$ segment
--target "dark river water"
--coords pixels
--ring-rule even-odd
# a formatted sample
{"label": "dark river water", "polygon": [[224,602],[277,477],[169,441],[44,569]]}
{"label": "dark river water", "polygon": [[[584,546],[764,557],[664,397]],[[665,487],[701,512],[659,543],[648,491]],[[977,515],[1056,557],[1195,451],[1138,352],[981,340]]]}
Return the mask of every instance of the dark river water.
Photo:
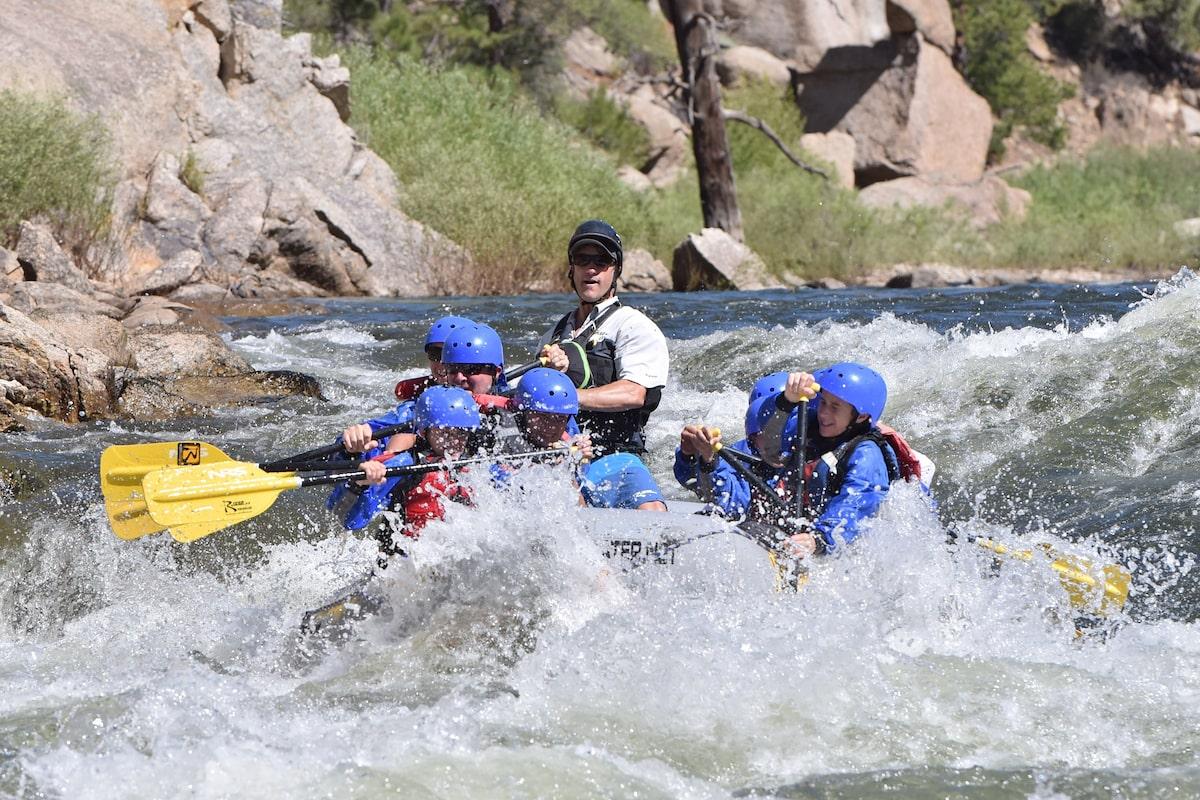
{"label": "dark river water", "polygon": [[[25,475],[0,495],[0,796],[39,798],[441,797],[1147,798],[1200,796],[1200,578],[1200,281],[1185,272],[1166,284],[671,294],[626,297],[658,322],[671,343],[671,380],[648,429],[652,469],[670,498],[685,498],[669,471],[680,426],[702,420],[738,432],[750,383],[764,373],[854,359],[877,367],[892,390],[884,418],[937,463],[936,515],[915,489],[897,488],[867,535],[842,556],[819,564],[802,592],[744,591],[715,564],[708,589],[669,577],[638,582],[607,574],[596,544],[577,534],[585,516],[562,486],[487,494],[422,537],[410,577],[390,589],[396,612],[363,621],[345,643],[314,642],[298,635],[299,617],[371,568],[373,545],[345,532],[322,508],[322,489],[293,490],[253,520],[182,546],[161,535],[121,542],[109,531],[98,482],[98,456],[107,445],[180,440],[210,441],[238,460],[261,461],[327,443],[346,425],[387,410],[395,380],[421,373],[421,340],[431,319],[454,312],[498,327],[513,365],[530,359],[539,334],[572,306],[567,296],[462,299],[312,301],[309,315],[228,319],[230,344],[258,368],[299,370],[319,378],[325,395],[163,423],[38,424],[33,432],[0,438],[0,464]],[[1129,602],[1100,635],[1077,636],[1066,594],[1044,561],[998,566],[979,547],[947,545],[950,532],[1024,546],[1041,543],[1134,573]]]}

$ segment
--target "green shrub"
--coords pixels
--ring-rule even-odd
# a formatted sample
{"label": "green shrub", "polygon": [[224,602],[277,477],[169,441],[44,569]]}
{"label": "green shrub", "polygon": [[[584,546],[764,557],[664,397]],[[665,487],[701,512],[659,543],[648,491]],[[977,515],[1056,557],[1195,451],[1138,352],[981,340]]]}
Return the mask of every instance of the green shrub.
{"label": "green shrub", "polygon": [[1018,127],[1024,128],[1033,139],[1055,148],[1061,147],[1065,141],[1065,132],[1057,119],[1057,103],[1071,95],[1069,89],[1040,70],[1027,48],[1025,41],[1026,31],[1035,18],[1026,0],[958,0],[954,5],[956,27],[962,37],[963,73],[972,88],[987,99],[998,121],[994,129],[990,153],[993,158],[1002,154],[1003,140]]}
{"label": "green shrub", "polygon": [[1002,266],[1031,266],[1113,268],[1172,268],[1195,260],[1196,246],[1176,236],[1171,223],[1200,215],[1200,197],[1194,190],[1200,179],[1200,155],[1188,149],[1164,148],[1143,152],[1127,149],[1097,149],[1082,162],[1065,160],[1053,166],[1039,166],[1011,182],[1030,191],[1034,198],[1026,221],[1004,223],[986,231],[992,252],[980,260]]}
{"label": "green shrub", "polygon": [[565,263],[564,247],[571,230],[584,218],[601,215],[622,231],[629,247],[648,247],[669,260],[670,252],[658,249],[668,242],[671,248],[687,231],[698,228],[697,215],[655,215],[655,195],[640,195],[618,181],[615,162],[578,141],[566,125],[544,118],[506,74],[465,67],[435,69],[407,57],[396,59],[361,48],[343,53],[354,74],[355,97],[353,123],[369,145],[393,167],[404,188],[403,210],[472,250],[480,270],[470,287],[488,291],[521,291],[534,279],[557,276]]}
{"label": "green shrub", "polygon": [[1192,52],[1200,48],[1200,0],[1131,0],[1122,8],[1122,15],[1135,21],[1152,23],[1167,34],[1172,44],[1183,52]]}
{"label": "green shrub", "polygon": [[14,245],[20,221],[37,217],[46,219],[69,248],[79,255],[106,229],[109,221],[111,192],[114,182],[107,132],[96,118],[73,113],[62,98],[42,98],[6,90],[0,92],[0,237],[8,247]]}
{"label": "green shrub", "polygon": [[607,94],[600,88],[590,92],[586,100],[577,100],[565,94],[559,95],[555,103],[555,113],[558,118],[578,130],[592,142],[614,156],[619,163],[633,165],[641,169],[649,157],[650,145],[648,133],[642,126],[633,121],[622,107],[608,98]]}

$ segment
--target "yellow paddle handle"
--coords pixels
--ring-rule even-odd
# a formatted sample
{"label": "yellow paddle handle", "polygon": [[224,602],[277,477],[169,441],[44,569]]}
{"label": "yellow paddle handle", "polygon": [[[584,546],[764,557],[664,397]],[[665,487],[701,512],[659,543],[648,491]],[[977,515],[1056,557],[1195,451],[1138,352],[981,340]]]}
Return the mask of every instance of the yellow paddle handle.
{"label": "yellow paddle handle", "polygon": [[184,486],[180,487],[160,486],[147,498],[157,503],[185,502],[192,500],[208,499],[246,493],[281,491],[302,486],[302,479],[297,473],[268,473],[264,474],[227,480],[216,485]]}

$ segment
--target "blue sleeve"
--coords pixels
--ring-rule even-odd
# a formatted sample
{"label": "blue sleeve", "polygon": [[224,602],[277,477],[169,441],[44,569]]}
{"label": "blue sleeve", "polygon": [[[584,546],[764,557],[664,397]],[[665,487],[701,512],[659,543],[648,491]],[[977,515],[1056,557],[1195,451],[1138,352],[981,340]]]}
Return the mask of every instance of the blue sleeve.
{"label": "blue sleeve", "polygon": [[575,436],[580,434],[581,430],[574,415],[569,417],[566,431],[569,436]]}
{"label": "blue sleeve", "polygon": [[370,426],[373,433],[385,427],[401,424],[412,424],[414,419],[415,401],[405,401],[380,417],[369,420],[365,423]]}
{"label": "blue sleeve", "polygon": [[824,540],[827,550],[831,552],[841,544],[851,542],[859,535],[861,523],[876,513],[887,493],[889,484],[886,466],[883,456],[878,446],[871,442],[865,442],[856,448],[848,463],[846,477],[838,494],[826,502],[814,525],[819,534]]}
{"label": "blue sleeve", "polygon": [[[713,491],[712,503],[720,509],[726,517],[737,518],[745,516],[750,508],[751,490],[749,485],[724,459],[718,458],[710,475]],[[677,447],[674,471],[677,481],[686,488],[698,492],[697,478],[699,467],[696,462],[689,462]],[[746,439],[729,446],[743,453],[749,452]]]}
{"label": "blue sleeve", "polygon": [[680,447],[676,447],[673,469],[674,475],[678,483],[685,488],[690,490],[694,490],[698,469],[698,463],[692,458],[685,457]]}
{"label": "blue sleeve", "polygon": [[[358,530],[366,526],[378,513],[386,508],[390,496],[399,483],[408,479],[408,475],[385,479],[383,484],[372,486],[359,486],[351,481],[345,481],[336,485],[326,501],[326,507],[334,511],[340,518],[344,527],[350,530]],[[400,452],[384,462],[387,467],[407,466],[414,463],[411,454],[407,452]]]}

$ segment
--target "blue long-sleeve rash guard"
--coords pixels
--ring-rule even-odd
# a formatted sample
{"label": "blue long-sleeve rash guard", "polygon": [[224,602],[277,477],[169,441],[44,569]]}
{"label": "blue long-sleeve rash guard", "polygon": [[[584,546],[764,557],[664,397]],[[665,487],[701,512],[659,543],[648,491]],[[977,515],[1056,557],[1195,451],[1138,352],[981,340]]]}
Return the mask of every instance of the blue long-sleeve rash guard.
{"label": "blue long-sleeve rash guard", "polygon": [[856,447],[846,466],[846,476],[837,495],[825,498],[825,489],[829,482],[831,466],[826,460],[820,459],[809,482],[809,496],[813,505],[811,512],[816,516],[813,525],[823,540],[827,551],[832,552],[841,544],[851,542],[860,535],[862,523],[878,511],[889,490],[888,472],[882,451],[874,441],[863,441]]}
{"label": "blue long-sleeve rash guard", "polygon": [[[723,459],[717,458],[710,473],[713,495],[711,501],[728,518],[739,519],[751,512],[752,490],[748,481]],[[673,470],[677,481],[684,487],[699,493],[700,487],[698,481],[700,466],[698,458],[685,456],[677,447]],[[727,447],[749,455],[760,456],[747,439],[743,439]],[[774,485],[783,476],[783,470],[779,470],[763,476],[768,485]]]}

